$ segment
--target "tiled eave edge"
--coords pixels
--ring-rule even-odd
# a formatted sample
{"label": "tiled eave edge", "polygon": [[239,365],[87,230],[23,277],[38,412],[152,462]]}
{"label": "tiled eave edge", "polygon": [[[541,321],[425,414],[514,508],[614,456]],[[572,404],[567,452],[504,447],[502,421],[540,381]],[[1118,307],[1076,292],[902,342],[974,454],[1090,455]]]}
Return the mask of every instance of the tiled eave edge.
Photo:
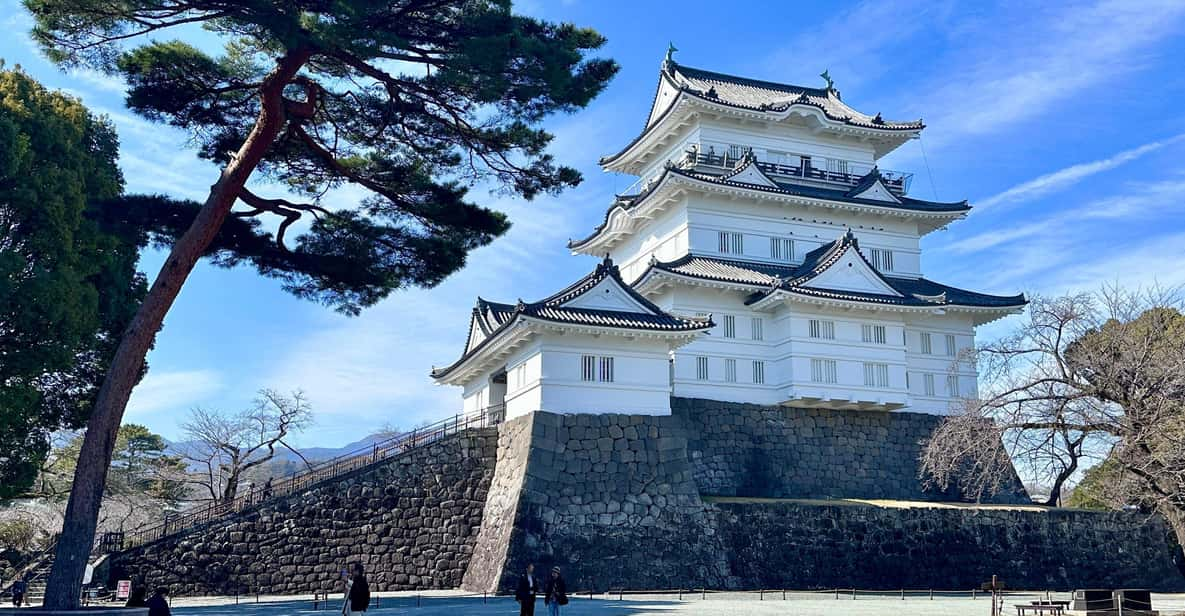
{"label": "tiled eave edge", "polygon": [[708,327],[692,330],[653,330],[563,323],[520,314],[493,334],[470,354],[462,358],[452,365],[433,372],[433,377],[438,384],[459,385],[506,357],[538,334],[544,333],[583,334],[597,336],[615,336],[630,339],[645,339],[666,340],[675,348],[685,345],[703,333]]}
{"label": "tiled eave edge", "polygon": [[949,312],[962,312],[992,317],[983,321],[976,320],[976,325],[982,325],[1023,310],[1024,305],[1010,306],[970,306],[958,304],[948,304],[929,306],[906,305],[866,300],[855,300],[814,296],[781,289],[770,292],[770,286],[766,285],[705,279],[660,269],[651,268],[631,285],[643,295],[655,295],[666,285],[674,283],[697,287],[735,291],[744,293],[765,292],[769,294],[748,305],[758,311],[772,310],[782,301],[793,301],[806,304],[832,307],[847,310],[864,310],[905,313],[940,315]]}
{"label": "tiled eave edge", "polygon": [[[938,212],[904,209],[898,207],[858,204],[792,194],[734,183],[709,181],[692,177],[682,172],[667,170],[659,181],[661,185],[655,188],[628,207],[619,203],[611,207],[599,231],[589,238],[569,247],[573,254],[599,255],[613,248],[618,237],[637,232],[636,221],[650,220],[663,211],[671,199],[681,196],[673,189],[681,187],[719,195],[748,198],[757,201],[769,201],[892,217],[932,220],[946,223],[965,218],[969,210]],[[943,224],[937,224],[931,230],[940,228]]]}
{"label": "tiled eave edge", "polygon": [[856,126],[828,117],[825,112],[812,104],[795,102],[780,110],[762,110],[736,106],[711,100],[683,89],[662,115],[620,152],[601,158],[600,163],[604,170],[635,174],[645,166],[636,162],[639,155],[653,148],[663,135],[671,134],[691,120],[691,115],[696,112],[706,112],[718,116],[726,116],[743,120],[782,121],[791,117],[812,117],[833,132],[852,136],[869,141],[887,141],[899,144],[916,137],[923,128],[884,129]]}

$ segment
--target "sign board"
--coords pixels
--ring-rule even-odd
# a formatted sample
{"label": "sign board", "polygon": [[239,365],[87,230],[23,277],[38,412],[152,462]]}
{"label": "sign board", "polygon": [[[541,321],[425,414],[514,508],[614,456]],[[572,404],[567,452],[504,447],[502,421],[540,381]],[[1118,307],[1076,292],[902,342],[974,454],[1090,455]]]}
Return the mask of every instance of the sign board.
{"label": "sign board", "polygon": [[125,600],[129,597],[131,589],[131,580],[120,580],[117,582],[116,597],[118,599]]}

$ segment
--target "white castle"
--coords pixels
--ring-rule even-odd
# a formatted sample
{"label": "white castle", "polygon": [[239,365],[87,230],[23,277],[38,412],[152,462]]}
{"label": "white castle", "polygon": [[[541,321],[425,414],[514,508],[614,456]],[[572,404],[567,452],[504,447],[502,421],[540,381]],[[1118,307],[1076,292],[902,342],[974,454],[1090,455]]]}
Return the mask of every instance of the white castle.
{"label": "white castle", "polygon": [[975,395],[977,374],[961,352],[974,344],[975,327],[1023,309],[1025,296],[994,296],[951,287],[922,277],[920,237],[968,215],[968,202],[931,202],[907,196],[911,175],[878,169],[876,161],[922,132],[923,122],[893,122],[856,111],[843,102],[826,72],[826,88],[810,88],[747,79],[678,65],[668,52],[645,129],[621,151],[599,161],[605,170],[637,175],[640,180],[610,205],[603,222],[588,237],[568,243],[573,253],[605,256],[594,272],[552,296],[536,302],[500,303],[477,299],[464,352],[454,364],[431,371],[437,383],[462,386],[465,410],[504,409],[507,419],[534,411],[601,413],[670,414],[670,396],[799,407],[948,413],[959,399]]}

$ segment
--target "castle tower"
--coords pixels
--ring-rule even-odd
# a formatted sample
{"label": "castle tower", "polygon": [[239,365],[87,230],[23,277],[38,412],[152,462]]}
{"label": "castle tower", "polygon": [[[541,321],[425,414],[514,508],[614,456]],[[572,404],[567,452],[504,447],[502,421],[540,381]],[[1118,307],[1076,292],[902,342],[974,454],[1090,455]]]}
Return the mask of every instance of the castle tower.
{"label": "castle tower", "polygon": [[[662,66],[652,108],[641,133],[618,153],[600,159],[604,170],[637,175],[639,180],[611,203],[603,221],[588,237],[568,243],[574,254],[607,255],[596,273],[571,288],[597,288],[575,300],[569,290],[535,304],[520,304],[518,321],[536,319],[548,306],[580,308],[581,315],[553,313],[550,331],[538,331],[502,354],[481,350],[519,337],[508,307],[478,300],[465,353],[457,363],[432,373],[438,382],[464,386],[467,411],[504,404],[509,417],[532,411],[667,413],[660,395],[773,405],[890,411],[901,409],[942,415],[976,391],[976,373],[963,354],[973,346],[975,327],[1023,309],[1024,296],[993,296],[945,285],[923,277],[920,238],[968,215],[968,202],[930,202],[907,196],[912,175],[878,168],[879,159],[922,132],[922,121],[895,122],[854,110],[843,101],[825,72],[825,88],[809,88],[747,79],[678,65],[669,56]],[[670,324],[655,330],[655,319]]]}

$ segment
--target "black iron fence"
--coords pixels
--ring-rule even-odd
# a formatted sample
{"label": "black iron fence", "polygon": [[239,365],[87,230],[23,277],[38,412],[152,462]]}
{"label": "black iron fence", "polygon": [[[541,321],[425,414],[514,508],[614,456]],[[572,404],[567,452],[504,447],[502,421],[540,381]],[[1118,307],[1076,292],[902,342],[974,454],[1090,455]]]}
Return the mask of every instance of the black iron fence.
{"label": "black iron fence", "polygon": [[502,404],[485,408],[473,413],[461,414],[387,438],[343,455],[313,464],[304,469],[261,487],[257,486],[231,500],[216,501],[168,517],[164,522],[123,533],[121,545],[107,544],[107,551],[118,551],[145,544],[190,529],[253,507],[272,499],[287,496],[304,490],[315,484],[346,474],[469,429],[491,427],[503,421],[505,411]]}

